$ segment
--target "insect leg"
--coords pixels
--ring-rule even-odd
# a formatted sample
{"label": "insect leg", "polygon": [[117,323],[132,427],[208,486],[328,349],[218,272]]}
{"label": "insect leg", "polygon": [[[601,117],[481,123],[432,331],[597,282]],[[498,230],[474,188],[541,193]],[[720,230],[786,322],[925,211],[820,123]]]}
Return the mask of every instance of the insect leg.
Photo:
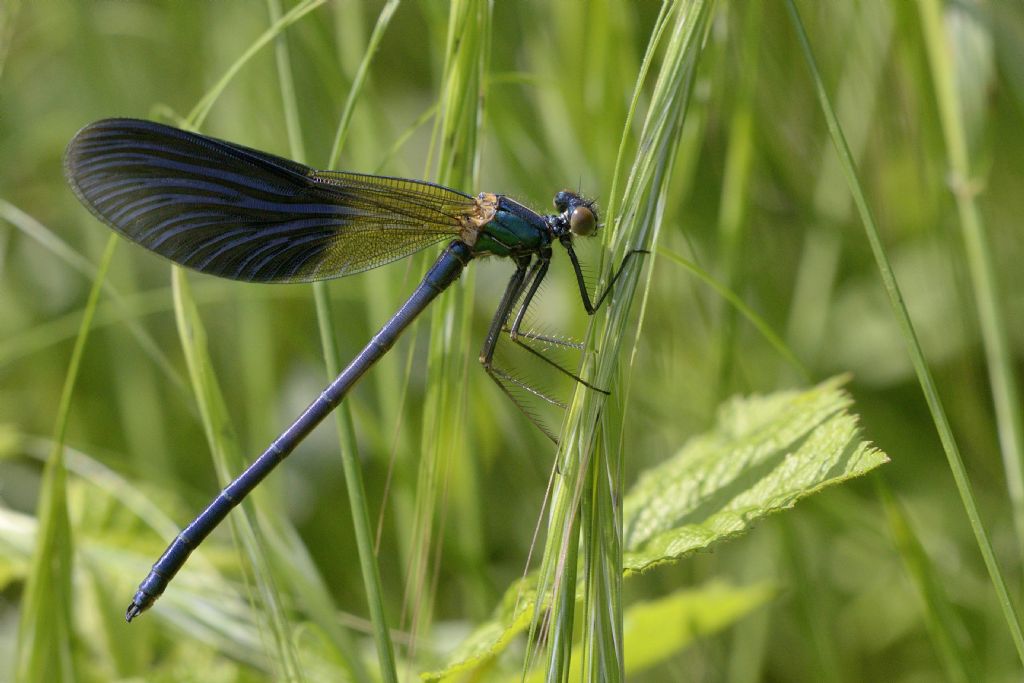
{"label": "insect leg", "polygon": [[585,282],[581,267],[577,257],[570,243],[564,243],[573,267],[584,307],[589,315],[593,315],[600,307],[612,289],[631,257],[638,254],[650,254],[647,250],[634,249],[627,253],[619,267],[613,275],[605,289],[592,304]]}

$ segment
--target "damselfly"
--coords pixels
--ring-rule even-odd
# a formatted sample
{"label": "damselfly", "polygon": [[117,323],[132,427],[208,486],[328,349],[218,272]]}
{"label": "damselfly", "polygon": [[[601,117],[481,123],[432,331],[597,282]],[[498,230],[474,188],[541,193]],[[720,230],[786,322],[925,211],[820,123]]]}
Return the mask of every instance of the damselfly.
{"label": "damselfly", "polygon": [[339,375],[271,445],[174,539],[139,587],[126,614],[128,622],[154,604],[191,553],[234,507],[337,406],[358,379],[393,346],[398,336],[434,298],[453,283],[472,259],[484,256],[508,257],[516,267],[491,323],[479,357],[484,369],[510,397],[517,379],[494,365],[494,351],[502,333],[561,371],[594,390],[600,391],[525,343],[529,335],[521,329],[525,315],[549,269],[555,242],[567,251],[586,313],[596,312],[635,251],[629,252],[601,295],[590,297],[572,239],[593,235],[599,224],[594,204],[575,192],[561,191],[554,196],[555,214],[541,215],[505,195],[482,193],[474,197],[439,185],[407,179],[311,169],[302,164],[228,142],[143,120],[107,119],[86,126],[70,141],[65,160],[65,175],[77,196],[95,216],[126,238],[181,265],[212,275],[250,282],[291,283],[346,276],[382,265],[444,240],[450,241],[411,296]]}

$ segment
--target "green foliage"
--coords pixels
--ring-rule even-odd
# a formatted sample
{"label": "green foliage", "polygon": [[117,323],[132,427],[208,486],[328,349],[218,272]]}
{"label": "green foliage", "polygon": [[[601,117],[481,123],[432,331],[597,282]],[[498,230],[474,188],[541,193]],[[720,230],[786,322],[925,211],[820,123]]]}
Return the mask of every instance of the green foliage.
{"label": "green foliage", "polygon": [[838,390],[839,380],[832,380],[804,392],[787,391],[765,396],[730,400],[721,407],[712,431],[690,440],[676,455],[643,473],[624,499],[624,541],[627,551],[623,567],[628,571],[641,571],[746,530],[756,519],[792,506],[796,501],[823,488],[862,475],[888,460],[886,456],[860,439],[856,418],[846,410],[853,403],[846,393]]}
{"label": "green foliage", "polygon": [[[1024,560],[1024,466],[1019,371],[1024,328],[1020,241],[1024,17],[1020,3],[917,2],[787,3],[400,2],[134,3],[0,3],[0,514],[0,678],[100,680],[409,680],[452,663],[452,678],[578,680],[1012,680],[1020,677],[1018,611]],[[153,610],[128,627],[121,615],[138,581],[179,528],[321,390],[331,366],[350,357],[408,294],[434,253],[321,287],[259,287],[180,273],[140,249],[120,244],[104,277],[109,234],[75,201],[61,177],[61,154],[77,128],[104,115],[156,118],[325,167],[436,180],[469,192],[502,191],[540,210],[564,186],[595,196],[603,227],[582,254],[593,292],[632,247],[652,250],[628,269],[608,307],[589,321],[580,309],[572,275],[558,253],[532,323],[539,331],[584,339],[581,373],[611,396],[583,389],[569,396],[558,453],[476,368],[476,353],[509,271],[506,263],[478,262],[357,387],[338,414],[342,439],[324,425],[259,490],[192,558]],[[778,515],[803,496],[871,469],[885,457],[860,441],[858,427],[894,461],[864,482],[831,488]]]}
{"label": "green foliage", "polygon": [[[712,431],[692,438],[677,454],[644,473],[626,495],[623,502],[624,550],[623,569],[628,576],[671,561],[743,532],[765,516],[793,506],[798,499],[865,473],[888,461],[884,454],[860,440],[855,417],[847,412],[852,399],[838,388],[841,380],[835,378],[805,392],[787,391],[765,396],[734,399],[721,408]],[[538,589],[538,577],[533,575],[510,587],[492,620],[479,626],[453,654],[447,668],[427,676],[439,680],[471,667],[479,666],[506,649],[512,636],[523,629],[535,612],[542,593],[545,610],[551,603],[550,593]],[[632,637],[637,649],[660,634],[634,624],[624,640],[627,654]],[[583,586],[573,588],[576,601],[584,595]]]}

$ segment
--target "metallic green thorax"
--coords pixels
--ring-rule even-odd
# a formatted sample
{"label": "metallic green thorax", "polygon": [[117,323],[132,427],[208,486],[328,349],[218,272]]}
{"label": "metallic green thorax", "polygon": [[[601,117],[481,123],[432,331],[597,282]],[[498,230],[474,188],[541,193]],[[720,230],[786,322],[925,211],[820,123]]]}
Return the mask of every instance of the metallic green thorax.
{"label": "metallic green thorax", "polygon": [[492,219],[484,225],[473,247],[474,254],[481,256],[513,257],[527,253],[535,253],[551,242],[551,236],[544,218],[534,212],[506,197],[500,197],[500,204]]}

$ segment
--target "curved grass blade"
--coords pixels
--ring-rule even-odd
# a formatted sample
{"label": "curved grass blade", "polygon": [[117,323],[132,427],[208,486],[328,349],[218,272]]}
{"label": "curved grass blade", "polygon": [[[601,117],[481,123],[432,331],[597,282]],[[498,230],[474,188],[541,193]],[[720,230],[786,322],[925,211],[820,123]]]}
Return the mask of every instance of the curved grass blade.
{"label": "curved grass blade", "polygon": [[74,596],[72,592],[73,542],[67,506],[67,473],[64,454],[64,443],[74,390],[81,362],[106,273],[116,247],[116,237],[110,236],[92,287],[66,373],[55,424],[53,446],[45,467],[39,503],[39,535],[25,589],[15,654],[15,679],[20,680],[74,680],[75,664],[71,645],[73,631],[71,618]]}
{"label": "curved grass blade", "polygon": [[296,5],[264,31],[229,68],[217,82],[197,103],[189,113],[186,119],[192,126],[199,127],[205,119],[210,110],[223,91],[247,62],[266,45],[286,28],[310,12],[326,2],[326,0],[307,0]]}
{"label": "curved grass blade", "polygon": [[[92,281],[98,277],[98,268],[76,251],[50,229],[16,206],[0,198],[0,217],[6,220],[25,235],[39,243],[42,247]],[[127,326],[141,348],[153,361],[170,382],[179,389],[185,389],[185,382],[160,348],[155,339],[134,320],[126,315]],[[111,282],[104,281],[102,285],[103,289],[117,305],[127,311],[126,298]]]}
{"label": "curved grass blade", "polygon": [[[394,682],[398,679],[393,646],[384,609],[380,572],[372,541],[367,502],[351,412],[348,402],[343,402],[334,413],[358,553],[376,645],[381,679]],[[391,0],[382,9],[361,60],[336,129],[334,141],[327,165],[332,167],[337,163],[350,122],[376,51],[398,5],[398,0]],[[305,160],[297,106],[287,45],[282,36],[277,43],[277,64],[291,153],[296,159]],[[342,367],[326,282],[315,282],[313,292],[328,377],[335,377]],[[352,648],[337,635],[332,638],[352,667],[358,667],[363,678],[362,662],[348,651]],[[279,13],[277,0],[269,0],[272,19]],[[321,623],[328,633],[336,634],[337,626]],[[313,606],[314,615],[323,610]]]}
{"label": "curved grass blade", "polygon": [[[184,271],[175,267],[172,276],[176,321],[193,389],[212,458],[221,484],[225,485],[232,480],[231,472],[238,469],[243,460],[237,438],[229,417],[226,403],[210,359],[205,330],[190,293]],[[259,596],[265,608],[261,614],[269,623],[260,635],[274,639],[271,647],[275,655],[269,659],[276,667],[276,673],[286,680],[299,680],[301,670],[293,643],[288,640],[289,630],[285,626],[285,612],[266,554],[257,550],[266,547],[265,532],[251,520],[247,508],[241,507],[241,514],[232,517],[230,521],[236,538],[250,560],[254,579],[250,593]]]}
{"label": "curved grass blade", "polygon": [[786,7],[810,72],[811,76],[827,126],[842,167],[895,318],[898,323],[917,377],[941,442],[963,506],[1019,659],[1024,664],[1024,632],[1021,627],[1019,615],[1010,597],[1006,582],[996,558],[991,541],[983,523],[958,445],[902,294],[859,179],[852,155],[822,80],[805,30],[798,11],[792,0],[787,0]]}
{"label": "curved grass blade", "polygon": [[[397,681],[393,650],[383,605],[380,575],[372,545],[365,491],[349,404],[343,401],[334,414],[357,548],[377,650],[381,678],[386,681]],[[369,675],[359,654],[347,633],[336,621],[337,609],[322,579],[309,561],[307,574],[317,590],[305,600],[307,610],[325,634],[324,645],[329,640],[335,655],[349,669],[354,680],[369,680]],[[275,52],[290,153],[295,160],[305,161],[306,157],[287,41],[282,34],[276,39]],[[332,378],[340,372],[341,366],[327,282],[316,282],[312,285],[327,375]],[[340,150],[338,138],[342,136],[361,89],[362,81],[358,78],[353,82],[338,128],[334,151],[329,158],[327,166],[335,166]],[[378,40],[385,29],[397,3],[393,2],[383,9],[374,33]],[[280,3],[276,0],[267,0],[271,18],[275,20],[280,13]],[[360,73],[365,73],[375,51],[371,47],[364,54]]]}
{"label": "curved grass blade", "polygon": [[[1015,370],[1015,363],[1007,329],[1006,298],[996,274],[990,238],[977,197],[984,180],[974,177],[969,140],[982,137],[975,118],[971,116],[971,105],[986,97],[989,80],[982,78],[959,78],[962,74],[978,72],[985,66],[981,64],[955,64],[969,59],[970,50],[963,44],[956,44],[954,30],[946,27],[959,21],[962,25],[961,32],[979,32],[978,21],[966,8],[946,7],[952,15],[943,21],[943,4],[927,0],[918,4],[937,103],[951,176],[950,184],[957,208],[965,253],[983,341],[1007,489],[1012,508],[1019,552],[1024,559],[1024,422],[1020,389]],[[970,36],[960,36],[961,43],[966,42]]]}
{"label": "curved grass blade", "polygon": [[[411,549],[405,565],[406,591],[400,627],[410,632],[414,643],[430,628],[440,568],[437,558],[443,543],[457,542],[462,558],[478,558],[481,545],[474,518],[482,505],[469,505],[452,513],[448,508],[476,496],[472,480],[476,465],[467,450],[464,428],[467,412],[466,395],[473,295],[476,270],[469,268],[459,283],[446,297],[431,308],[420,462],[416,478],[414,510],[408,545]],[[455,185],[474,185],[478,175],[481,136],[486,93],[493,6],[481,0],[461,0],[450,5],[445,36],[446,45],[437,117],[433,133],[430,158],[436,160],[434,176],[439,182]],[[447,514],[463,517],[462,538],[443,539]],[[474,601],[484,587],[471,578],[462,585],[467,601]],[[412,660],[417,650],[410,646],[406,656]],[[460,495],[448,495],[455,488]]]}
{"label": "curved grass blade", "polygon": [[[639,290],[639,267],[631,267],[617,283],[613,301],[589,324],[587,337],[597,353],[587,357],[582,374],[599,387],[615,387],[615,402],[606,402],[604,396],[578,389],[567,414],[559,457],[564,477],[557,482],[552,495],[551,533],[545,550],[540,593],[554,595],[548,624],[535,623],[530,634],[534,639],[549,631],[546,670],[552,680],[563,680],[568,671],[573,618],[575,581],[568,577],[576,565],[573,556],[580,541],[578,521],[583,500],[606,509],[589,515],[587,521],[592,523],[582,537],[584,543],[596,540],[587,550],[591,565],[609,577],[622,566],[622,545],[597,526],[603,523],[621,524],[618,510],[614,510],[619,496],[624,459],[617,432],[624,414],[621,401],[628,393],[628,383],[612,383],[620,368],[619,351],[627,334],[631,305]],[[664,50],[637,148],[621,197],[613,188],[606,216],[614,228],[603,233],[611,254],[621,256],[633,250],[649,250],[655,244],[693,76],[714,7],[713,1],[696,0],[664,4],[650,40],[635,90],[618,159],[625,160],[625,139],[656,53]],[[617,680],[623,677],[621,600],[617,583],[594,574],[595,597],[588,599],[584,619],[589,623],[607,623],[606,637],[593,637],[588,651],[592,659]],[[597,468],[600,476],[586,477],[586,469]],[[586,487],[587,479],[602,486]],[[612,188],[619,187],[617,173]]]}
{"label": "curved grass blade", "polygon": [[806,366],[800,361],[782,338],[773,331],[767,321],[753,310],[731,289],[725,284],[719,282],[709,273],[694,262],[665,247],[659,247],[657,253],[675,263],[687,269],[700,280],[711,287],[721,298],[731,305],[733,310],[751,324],[782,358],[806,380],[810,380],[810,373]]}

